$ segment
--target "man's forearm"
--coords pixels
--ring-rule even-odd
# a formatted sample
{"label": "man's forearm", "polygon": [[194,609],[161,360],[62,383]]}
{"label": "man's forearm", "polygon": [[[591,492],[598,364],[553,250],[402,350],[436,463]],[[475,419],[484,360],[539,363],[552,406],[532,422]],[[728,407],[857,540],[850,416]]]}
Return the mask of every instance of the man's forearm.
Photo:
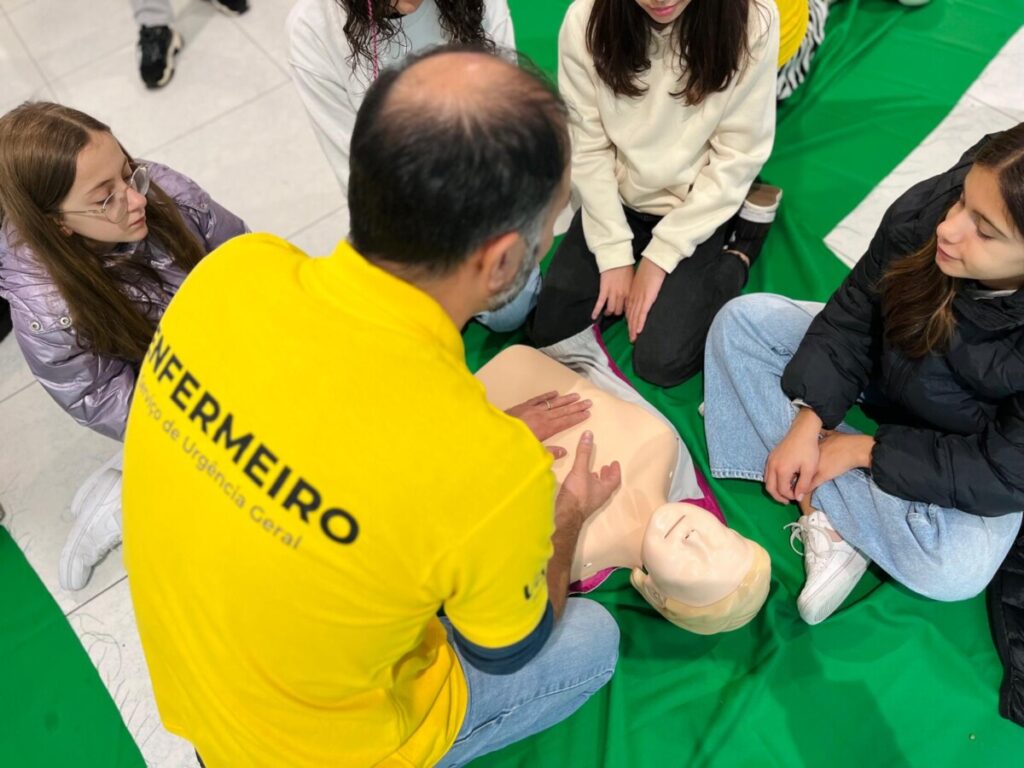
{"label": "man's forearm", "polygon": [[556,520],[556,530],[552,537],[554,552],[548,563],[547,570],[547,581],[549,597],[556,622],[564,610],[568,595],[568,588],[573,557],[582,525],[582,515],[573,515],[570,520]]}

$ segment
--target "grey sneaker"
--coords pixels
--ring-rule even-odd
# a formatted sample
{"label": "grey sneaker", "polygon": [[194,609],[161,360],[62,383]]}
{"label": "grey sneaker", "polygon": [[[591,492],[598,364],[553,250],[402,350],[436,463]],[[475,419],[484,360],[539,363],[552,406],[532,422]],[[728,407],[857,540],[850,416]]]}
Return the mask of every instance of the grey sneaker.
{"label": "grey sneaker", "polygon": [[812,514],[800,517],[798,521],[784,526],[791,531],[790,543],[794,550],[800,552],[795,545],[796,540],[802,542],[806,577],[805,585],[798,598],[797,605],[801,618],[810,625],[818,624],[832,614],[851,592],[865,572],[871,561],[843,540],[835,541],[831,535],[834,529],[824,512],[816,509]]}

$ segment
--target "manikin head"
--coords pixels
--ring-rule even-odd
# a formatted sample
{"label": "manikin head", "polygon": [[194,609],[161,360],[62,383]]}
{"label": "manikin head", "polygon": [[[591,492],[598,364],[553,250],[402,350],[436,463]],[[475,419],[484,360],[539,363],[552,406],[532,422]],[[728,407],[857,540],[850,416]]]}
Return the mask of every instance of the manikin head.
{"label": "manikin head", "polygon": [[631,583],[657,611],[673,624],[697,634],[713,634],[740,628],[757,614],[767,597],[770,580],[770,559],[763,548],[722,524],[712,514],[701,508],[688,503],[672,503],[661,506],[654,512],[645,532],[642,547],[643,568],[633,569]]}

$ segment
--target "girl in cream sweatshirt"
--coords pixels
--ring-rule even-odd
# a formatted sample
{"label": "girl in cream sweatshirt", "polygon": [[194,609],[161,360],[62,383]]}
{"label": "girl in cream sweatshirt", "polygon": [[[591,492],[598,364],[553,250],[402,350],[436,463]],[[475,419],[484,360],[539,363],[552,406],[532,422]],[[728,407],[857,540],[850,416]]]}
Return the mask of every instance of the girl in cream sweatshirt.
{"label": "girl in cream sweatshirt", "polygon": [[557,357],[572,354],[556,344],[591,332],[590,324],[624,315],[634,349],[634,370],[641,378],[662,386],[676,385],[700,370],[706,333],[717,310],[741,291],[755,249],[744,248],[745,224],[735,217],[772,148],[775,128],[776,71],[779,45],[779,15],[773,0],[576,0],[567,12],[559,37],[559,87],[569,107],[573,145],[572,172],[574,190],[581,206],[553,260],[543,286],[532,328],[533,341]]}

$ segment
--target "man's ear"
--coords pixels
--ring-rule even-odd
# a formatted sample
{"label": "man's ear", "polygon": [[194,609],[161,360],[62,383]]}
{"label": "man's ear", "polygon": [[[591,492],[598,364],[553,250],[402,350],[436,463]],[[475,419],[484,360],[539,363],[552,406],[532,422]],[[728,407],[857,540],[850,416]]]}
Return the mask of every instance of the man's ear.
{"label": "man's ear", "polygon": [[481,249],[479,260],[479,268],[489,291],[494,292],[503,289],[518,271],[520,263],[517,255],[524,259],[526,255],[521,236],[515,232],[509,232],[487,241]]}

